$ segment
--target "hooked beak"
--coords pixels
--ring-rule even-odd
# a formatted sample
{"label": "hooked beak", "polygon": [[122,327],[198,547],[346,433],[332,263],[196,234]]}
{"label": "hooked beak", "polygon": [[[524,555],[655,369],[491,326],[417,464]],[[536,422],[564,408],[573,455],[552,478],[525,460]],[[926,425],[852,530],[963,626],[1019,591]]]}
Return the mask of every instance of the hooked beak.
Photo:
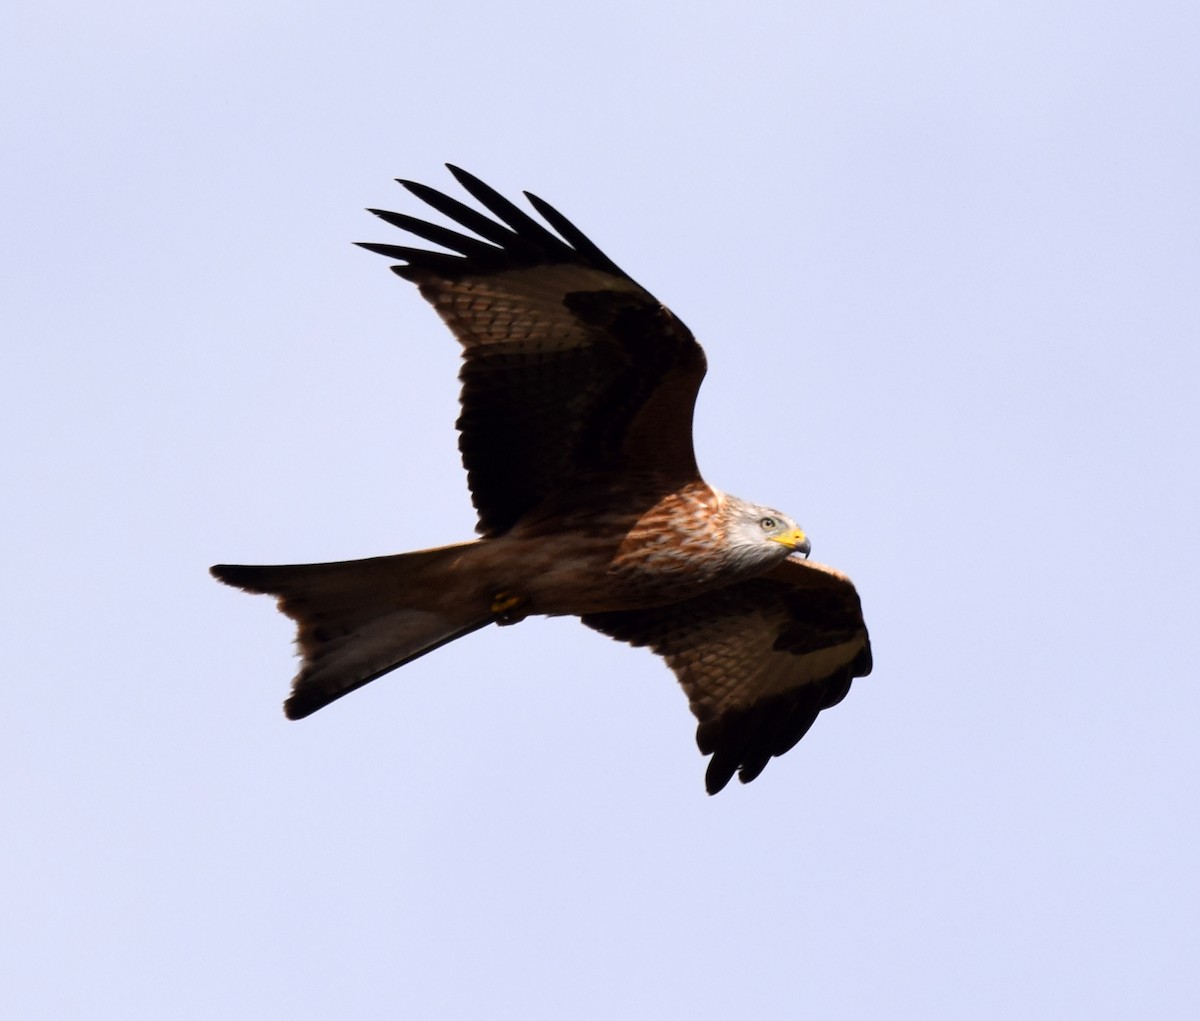
{"label": "hooked beak", "polygon": [[791,550],[798,553],[807,558],[811,550],[811,544],[803,531],[798,528],[772,538],[772,541],[776,541]]}

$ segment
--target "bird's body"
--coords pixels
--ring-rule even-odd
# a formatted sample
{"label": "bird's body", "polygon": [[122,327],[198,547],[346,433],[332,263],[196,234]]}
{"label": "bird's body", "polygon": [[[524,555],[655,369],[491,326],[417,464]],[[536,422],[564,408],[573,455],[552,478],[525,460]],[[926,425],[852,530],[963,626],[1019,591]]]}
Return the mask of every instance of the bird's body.
{"label": "bird's body", "polygon": [[[582,615],[673,603],[759,574],[767,567],[787,556],[802,539],[768,545],[730,542],[738,513],[755,522],[764,517],[775,517],[785,535],[798,530],[780,512],[743,503],[698,480],[674,492],[659,495],[651,486],[639,490],[617,481],[589,486],[580,496],[531,513],[504,535],[484,542],[496,544],[496,559],[505,564],[518,563],[527,569],[521,585],[512,587],[526,595],[527,612],[548,615]],[[697,557],[695,547],[702,544],[723,554],[718,557]]]}
{"label": "bird's body", "polygon": [[384,245],[363,246],[406,262],[395,270],[418,285],[465,347],[460,444],[479,518],[480,539],[447,547],[358,561],[272,567],[220,565],[212,571],[222,582],[277,596],[282,610],[296,620],[303,664],[285,709],[298,719],[399,666],[490,623],[513,624],[531,614],[579,616],[589,627],[663,654],[681,680],[700,723],[698,742],[711,754],[707,788],[718,791],[736,771],[745,782],[801,738],[819,711],[843,697],[852,677],[870,672],[870,648],[855,591],[843,575],[796,558],[809,550],[805,534],[784,514],[719,492],[701,479],[692,449],[690,417],[706,363],[690,331],[550,206],[528,197],[560,236],[555,236],[478,180],[456,169],[454,174],[503,224],[420,184],[405,187],[486,241],[399,214],[378,212],[387,221],[460,254],[455,255]]}

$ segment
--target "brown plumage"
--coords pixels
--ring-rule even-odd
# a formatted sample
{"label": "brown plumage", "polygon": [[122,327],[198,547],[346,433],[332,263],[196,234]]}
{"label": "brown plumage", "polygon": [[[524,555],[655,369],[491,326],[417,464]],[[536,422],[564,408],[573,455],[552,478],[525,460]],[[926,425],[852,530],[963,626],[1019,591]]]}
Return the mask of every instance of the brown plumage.
{"label": "brown plumage", "polygon": [[360,561],[269,567],[218,565],[211,572],[229,585],[277,596],[281,610],[297,622],[302,665],[284,709],[298,719],[391,670],[490,623],[512,624],[531,614],[578,615],[591,628],[662,654],[680,679],[700,724],[696,740],[711,758],[705,784],[714,794],[736,773],[746,783],[802,737],[819,712],[844,698],[852,678],[870,673],[870,647],[856,592],[845,575],[805,561],[809,542],[790,517],[714,490],[699,475],[692,445],[692,409],[706,367],[703,352],[686,327],[550,205],[526,195],[553,232],[477,179],[451,166],[454,176],[496,219],[426,186],[402,181],[409,191],[477,237],[401,214],[374,210],[382,219],[449,252],[381,244],[362,246],[396,260],[395,273],[416,284],[463,345],[460,446],[482,538],[459,545]]}

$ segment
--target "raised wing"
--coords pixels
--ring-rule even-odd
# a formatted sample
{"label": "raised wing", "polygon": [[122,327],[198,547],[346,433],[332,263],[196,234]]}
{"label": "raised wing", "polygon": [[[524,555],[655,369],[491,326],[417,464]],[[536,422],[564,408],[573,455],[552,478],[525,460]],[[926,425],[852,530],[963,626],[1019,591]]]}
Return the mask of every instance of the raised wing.
{"label": "raised wing", "polygon": [[837,705],[847,693],[853,678],[869,675],[872,664],[870,645],[857,593],[848,578],[831,568],[790,558],[765,576],[660,608],[586,615],[582,620],[586,625],[634,646],[647,646],[664,657],[681,682],[699,724],[696,739],[702,753],[711,755],[705,782],[710,795],[722,790],[736,772],[744,784],[760,775],[770,758],[786,753],[804,736],[821,710]]}
{"label": "raised wing", "polygon": [[463,345],[460,446],[482,535],[501,535],[529,511],[581,479],[598,474],[659,478],[667,490],[699,478],[692,445],[692,416],[696,394],[706,369],[703,352],[686,327],[553,207],[527,192],[527,198],[557,235],[472,175],[450,166],[455,177],[496,219],[427,186],[401,180],[410,192],[475,235],[471,236],[403,214],[371,210],[386,221],[451,252],[433,252],[411,247],[364,243],[361,247],[405,262],[393,271],[416,284]]}

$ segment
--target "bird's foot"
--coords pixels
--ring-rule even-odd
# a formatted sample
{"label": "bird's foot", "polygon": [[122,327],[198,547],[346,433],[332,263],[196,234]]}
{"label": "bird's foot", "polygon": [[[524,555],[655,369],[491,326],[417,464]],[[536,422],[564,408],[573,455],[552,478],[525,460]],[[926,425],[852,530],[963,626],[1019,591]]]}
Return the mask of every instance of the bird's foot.
{"label": "bird's foot", "polygon": [[527,614],[523,608],[526,602],[524,597],[510,591],[502,591],[494,595],[491,606],[492,613],[496,615],[496,623],[503,626],[517,623],[525,618]]}

